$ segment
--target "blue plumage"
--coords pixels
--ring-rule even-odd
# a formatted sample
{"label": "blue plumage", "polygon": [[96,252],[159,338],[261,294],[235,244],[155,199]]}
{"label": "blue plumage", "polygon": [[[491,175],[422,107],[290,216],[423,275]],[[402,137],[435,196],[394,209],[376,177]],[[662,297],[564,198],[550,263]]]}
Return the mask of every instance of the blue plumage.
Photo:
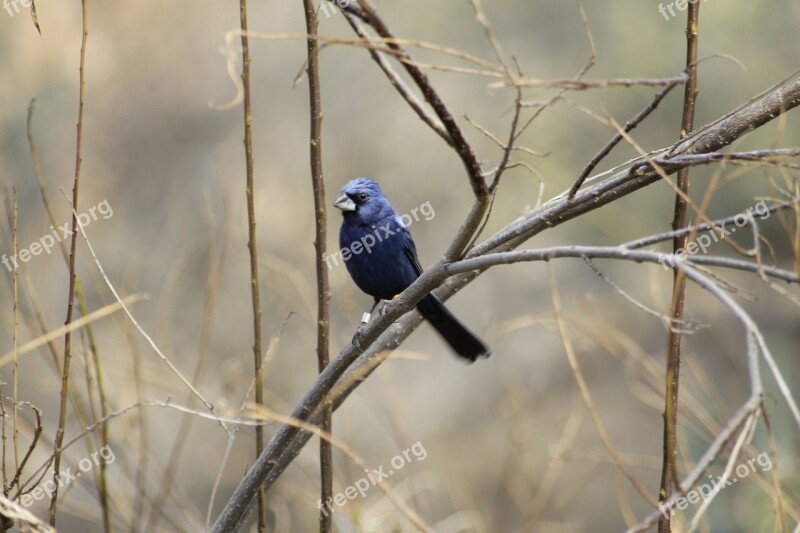
{"label": "blue plumage", "polygon": [[[340,232],[340,247],[350,252],[343,256],[347,269],[357,286],[364,292],[374,298],[375,302],[392,299],[413,283],[422,272],[412,237],[408,229],[389,203],[378,184],[367,178],[357,178],[346,184],[334,204],[344,214]],[[470,361],[490,355],[488,348],[452,315],[434,295],[428,294],[417,304],[417,308],[451,346],[458,355]]]}

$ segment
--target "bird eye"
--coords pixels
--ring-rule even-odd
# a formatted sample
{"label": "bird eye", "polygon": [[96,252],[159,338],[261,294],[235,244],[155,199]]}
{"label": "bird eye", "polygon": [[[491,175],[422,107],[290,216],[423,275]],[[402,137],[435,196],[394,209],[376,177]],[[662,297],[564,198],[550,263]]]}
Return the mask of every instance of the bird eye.
{"label": "bird eye", "polygon": [[357,196],[358,200],[363,201],[367,199],[367,194],[364,192],[360,192]]}

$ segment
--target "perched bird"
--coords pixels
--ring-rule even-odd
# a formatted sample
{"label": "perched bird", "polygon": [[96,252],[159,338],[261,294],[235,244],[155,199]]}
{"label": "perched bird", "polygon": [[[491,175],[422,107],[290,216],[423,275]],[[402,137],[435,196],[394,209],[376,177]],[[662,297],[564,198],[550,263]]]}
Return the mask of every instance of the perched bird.
{"label": "perched bird", "polygon": [[[414,282],[422,273],[412,236],[399,215],[395,212],[377,183],[370,179],[361,177],[347,182],[333,205],[342,211],[343,219],[340,231],[340,244],[347,269],[356,285],[375,300],[370,312],[383,300],[391,300]],[[480,357],[488,357],[490,352],[486,345],[472,333],[451,314],[436,296],[428,294],[415,305],[420,312],[459,356],[471,362]]]}

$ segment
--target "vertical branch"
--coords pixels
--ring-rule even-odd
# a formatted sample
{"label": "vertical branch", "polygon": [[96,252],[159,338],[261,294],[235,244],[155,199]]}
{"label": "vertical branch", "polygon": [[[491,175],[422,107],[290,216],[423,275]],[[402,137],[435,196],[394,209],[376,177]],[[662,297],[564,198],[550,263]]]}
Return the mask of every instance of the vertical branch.
{"label": "vertical branch", "polygon": [[[668,345],[665,396],[662,469],[659,501],[668,501],[671,496],[673,485],[678,484],[676,442],[682,334],[679,327],[674,327],[683,321],[686,292],[686,279],[682,269],[675,269],[674,273],[671,309],[671,321],[668,333]],[[694,116],[697,92],[697,56],[699,12],[700,2],[689,4],[686,33],[687,45],[686,68],[688,79],[684,88],[684,103],[680,138],[685,139],[694,128]],[[686,200],[689,189],[689,167],[679,170],[677,177],[677,186],[681,194],[676,195],[672,228],[677,231],[686,225]],[[658,533],[668,533],[671,529],[670,515],[663,515],[659,521]],[[673,253],[685,247],[688,234],[673,238]]]}
{"label": "vertical branch", "polygon": [[[241,39],[242,47],[242,72],[244,119],[244,142],[246,158],[246,189],[249,237],[248,244],[250,259],[252,306],[254,331],[254,343],[253,347],[255,383],[255,401],[257,405],[263,404],[263,389],[261,337],[261,315],[259,289],[258,260],[256,237],[256,221],[254,201],[254,163],[251,124],[252,120],[250,92],[250,63],[249,44],[247,34],[247,0],[240,0],[240,22],[242,33]],[[258,533],[266,532],[266,495],[264,489],[259,489],[258,496]],[[256,435],[256,447],[255,454],[257,459],[264,446],[263,426],[257,426],[255,431]]]}
{"label": "vertical branch", "polygon": [[[320,373],[329,365],[329,324],[328,303],[329,295],[328,272],[324,258],[326,250],[326,212],[324,183],[322,167],[321,128],[322,119],[318,53],[318,42],[315,38],[318,28],[317,14],[312,0],[304,0],[304,7],[307,33],[312,37],[307,40],[310,116],[310,135],[309,140],[311,172],[315,211],[315,240],[318,305],[317,312],[317,347],[318,365]],[[332,497],[333,468],[332,463],[332,447],[330,442],[320,438],[320,500],[323,504],[320,508],[319,520],[321,533],[330,533],[332,526],[332,514],[325,511],[324,503]],[[328,400],[324,401],[320,429],[327,434],[332,434],[332,402]]]}
{"label": "vertical branch", "polygon": [[[136,413],[139,431],[138,432],[138,461],[136,465],[137,471],[135,481],[134,498],[132,506],[132,517],[129,532],[134,533],[141,531],[140,524],[142,520],[147,483],[147,474],[149,466],[149,458],[147,445],[149,441],[148,422],[145,409],[138,409]],[[125,321],[125,332],[128,343],[131,348],[133,376],[137,402],[142,403],[145,398],[145,393],[141,354],[136,341],[135,333],[130,323]]]}
{"label": "vertical branch", "polygon": [[[32,126],[35,98],[29,102],[26,127],[29,145],[34,171],[36,175],[42,200],[52,226],[57,228],[58,224],[47,194],[45,183],[33,135]],[[104,386],[100,361],[92,325],[88,323],[85,327],[96,375],[97,392],[99,396],[101,409],[101,417],[105,418],[108,414],[108,404]],[[102,462],[94,467],[103,517],[104,531],[111,532],[106,472],[107,468],[106,462]],[[76,273],[75,284],[75,292],[79,305],[80,312],[83,317],[89,314],[80,279]],[[108,428],[106,424],[101,424],[98,428],[98,449],[108,444]],[[66,244],[62,241],[58,241],[66,266],[70,265]],[[79,418],[83,418],[80,407],[77,403],[73,392],[69,391],[71,402]],[[54,353],[54,359],[58,367],[58,358]],[[91,404],[92,398],[91,389],[88,396]],[[93,448],[87,445],[87,451],[92,452]],[[96,415],[92,421],[97,422]]]}
{"label": "vertical branch", "polygon": [[[108,403],[105,390],[101,365],[96,343],[92,328],[86,327],[86,333],[95,373],[97,393],[99,397],[100,411],[100,418],[105,419],[108,415]],[[106,533],[111,533],[110,514],[107,478],[107,464],[104,460],[94,467],[96,483],[98,490],[102,513],[103,526]],[[79,279],[76,274],[76,294],[81,315],[86,317],[89,313]],[[102,448],[109,443],[107,424],[100,424],[97,430],[98,448]],[[91,407],[92,392],[90,388],[88,395]],[[95,423],[99,420],[93,411],[93,422]],[[87,361],[86,367],[88,380],[89,365]]]}
{"label": "vertical branch", "polygon": [[[12,425],[16,479],[20,472],[18,448],[17,406],[18,396],[18,330],[19,280],[16,267],[12,271],[13,315],[12,319],[13,369],[13,396],[11,404],[13,411],[13,421]],[[5,398],[0,385],[0,416],[2,416],[2,458],[2,469],[3,495],[8,496],[14,484],[13,480],[9,482],[6,467],[6,450],[7,452]],[[19,255],[18,230],[18,206],[16,189],[12,187],[13,202],[11,206],[7,206],[10,217],[10,225],[12,237],[12,252],[15,257]],[[9,531],[14,525],[14,520],[8,516],[0,514],[0,532]]]}
{"label": "vertical branch", "polygon": [[[13,318],[12,331],[14,356],[13,361],[13,388],[12,396],[13,400],[12,405],[13,409],[12,422],[12,435],[14,451],[15,472],[19,470],[19,455],[17,407],[16,403],[19,399],[19,378],[18,355],[17,351],[18,345],[18,321],[19,281],[16,267],[12,273],[13,295]],[[18,202],[15,188],[13,188],[13,197],[12,234],[13,252],[15,256],[19,253],[18,230]],[[4,450],[3,467],[5,470],[5,452]]]}
{"label": "vertical branch", "polygon": [[[81,165],[82,130],[85,92],[85,61],[88,32],[87,19],[87,0],[81,0],[82,39],[80,55],[79,80],[79,101],[78,118],[76,128],[76,158],[72,200],[72,210],[71,225],[72,235],[70,245],[69,268],[69,287],[65,325],[69,324],[72,320],[76,281],[75,266],[75,257],[78,234],[76,213],[78,208],[78,201]],[[67,331],[64,337],[64,358],[62,372],[62,378],[58,427],[54,443],[54,483],[55,487],[51,495],[51,500],[49,510],[49,522],[51,526],[55,526],[57,509],[59,477],[61,458],[61,448],[63,441],[65,428],[71,354],[71,333]]]}

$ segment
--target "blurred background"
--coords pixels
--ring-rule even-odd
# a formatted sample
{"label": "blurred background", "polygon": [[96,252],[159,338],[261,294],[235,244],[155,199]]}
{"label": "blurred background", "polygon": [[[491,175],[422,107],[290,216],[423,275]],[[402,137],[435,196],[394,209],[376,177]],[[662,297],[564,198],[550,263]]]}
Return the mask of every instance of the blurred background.
{"label": "blurred background", "polygon": [[[619,531],[653,509],[615,466],[577,386],[559,338],[548,275],[558,283],[568,327],[598,418],[618,455],[652,497],[657,494],[660,476],[666,330],[662,322],[630,304],[579,260],[503,266],[490,270],[449,301],[448,307],[493,347],[493,357],[465,367],[424,323],[336,413],[333,433],[376,469],[418,442],[426,450],[388,480],[435,531]],[[226,67],[225,33],[239,27],[237,2],[90,2],[79,213],[105,201],[114,214],[93,221],[86,232],[108,277],[122,295],[144,293],[149,297],[130,306],[137,320],[171,360],[223,414],[235,417],[253,378],[242,108],[213,109],[236,95]],[[251,40],[251,75],[258,239],[265,348],[283,329],[265,375],[267,405],[288,414],[317,374],[315,327],[314,220],[308,152],[308,80],[293,84],[306,59],[304,40]],[[423,267],[438,259],[471,206],[472,195],[460,160],[406,105],[363,49],[332,45],[321,52],[324,170],[328,205],[348,179],[366,175],[378,181],[400,214],[429,202],[436,216],[411,224]],[[0,10],[0,229],[0,253],[12,254],[9,205],[16,190],[19,246],[24,248],[51,231],[33,165],[25,128],[29,101],[37,99],[31,124],[49,200],[59,224],[67,222],[74,171],[81,29],[80,1],[38,0],[38,35],[26,6]],[[108,423],[109,443],[116,459],[107,466],[113,530],[201,531],[228,437],[216,423],[151,406],[132,410]],[[775,0],[766,6],[742,0],[707,0],[701,8],[699,92],[696,125],[708,124],[798,69],[800,3]],[[679,444],[685,473],[749,392],[743,331],[731,314],[707,293],[690,286],[686,317],[705,326],[685,339]],[[545,200],[567,189],[586,163],[614,132],[579,110],[580,104],[624,123],[650,101],[655,89],[640,87],[572,92],[536,119],[520,143],[547,157],[514,154],[541,174]],[[653,0],[606,0],[585,5],[597,53],[587,79],[677,76],[685,64],[685,10],[666,18]],[[702,531],[787,531],[800,519],[800,438],[788,410],[765,369],[773,442],[761,422],[745,458],[768,451],[782,488],[783,523],[777,521],[772,473],[759,471],[721,493],[705,516]],[[532,79],[570,79],[586,64],[591,52],[577,3],[540,0],[486,1],[485,9],[502,46]],[[120,312],[92,325],[110,412],[145,399],[201,407]],[[669,229],[675,194],[661,182],[535,238],[526,247],[572,244],[611,245]],[[492,51],[468,1],[376,1],[376,7],[396,36],[454,47],[494,63]],[[493,79],[429,70],[432,81],[488,170],[499,162],[499,148],[464,120],[465,115],[505,140],[513,111],[514,91],[489,87]],[[755,277],[727,271],[724,278],[742,289],[737,298],[759,323],[787,381],[796,387],[800,375],[798,307]],[[64,324],[69,275],[59,250],[33,257],[19,271],[19,344],[41,335],[36,309],[48,331]],[[311,442],[268,495],[272,531],[316,531],[318,490],[317,442]],[[22,478],[26,479],[53,451],[61,380],[49,349],[43,346],[19,358],[19,397],[43,410],[43,435]],[[708,213],[714,217],[733,215],[776,193],[771,180],[797,179],[796,173],[728,168],[721,173]],[[668,312],[672,277],[662,266],[599,261],[596,266],[638,300],[659,312]],[[378,488],[335,509],[336,531],[408,531],[414,529]],[[347,345],[371,299],[359,292],[342,265],[331,269],[331,354]],[[518,168],[504,175],[484,239],[538,204],[540,181]],[[61,491],[58,527],[66,532],[103,530],[95,482],[88,474]],[[679,134],[683,90],[678,87],[632,136],[647,150],[670,145]],[[271,34],[305,33],[301,1],[250,2],[250,29]],[[239,430],[212,507],[213,520],[254,458],[253,430]],[[738,150],[799,145],[796,111],[735,143]],[[114,301],[81,239],[76,263],[90,311]],[[779,266],[792,270],[791,218],[774,215],[760,225]],[[91,364],[86,333],[75,334],[72,379],[77,401],[92,418],[86,379]],[[0,354],[12,350],[14,300],[11,271],[2,266],[0,288]],[[343,16],[333,5],[320,14],[320,34],[353,38]],[[343,491],[364,473],[336,450],[334,492]],[[73,467],[100,447],[95,439],[69,447],[63,465]],[[692,171],[692,196],[699,201],[717,167]],[[420,49],[411,52],[421,62],[465,67],[458,59]],[[327,249],[338,250],[339,213],[330,208]],[[597,170],[604,170],[637,155],[622,144]],[[67,440],[83,426],[70,405]],[[9,396],[12,366],[0,366],[4,395]],[[530,90],[525,100],[545,101],[556,92]],[[23,451],[33,434],[27,421],[20,437]],[[29,508],[46,519],[47,498]],[[710,253],[732,254],[723,243]],[[749,247],[749,234],[734,239]]]}

